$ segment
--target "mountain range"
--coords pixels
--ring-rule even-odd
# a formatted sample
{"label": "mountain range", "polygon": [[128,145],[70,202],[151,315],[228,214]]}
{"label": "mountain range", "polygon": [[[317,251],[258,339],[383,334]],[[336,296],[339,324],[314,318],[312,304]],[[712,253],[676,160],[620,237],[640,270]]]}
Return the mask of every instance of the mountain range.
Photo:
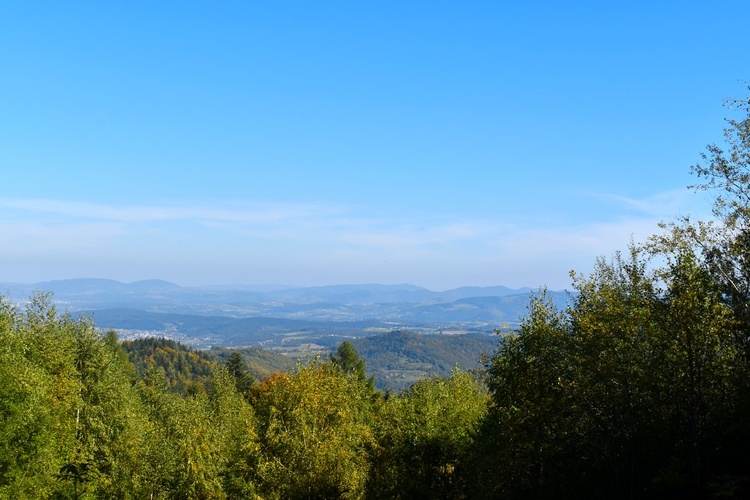
{"label": "mountain range", "polygon": [[[93,316],[97,326],[125,332],[140,331],[171,336],[200,345],[274,345],[310,342],[332,346],[334,339],[361,337],[398,329],[430,333],[490,333],[506,325],[515,327],[526,313],[526,306],[532,290],[528,288],[513,289],[502,286],[481,287],[469,286],[443,291],[435,291],[409,284],[390,285],[372,284],[295,287],[279,285],[237,285],[186,287],[158,279],[128,283],[103,279],[71,279],[28,284],[0,283],[0,293],[20,305],[36,292],[51,292],[56,306],[75,315],[86,314]],[[547,292],[556,306],[563,308],[569,299],[568,292]]]}

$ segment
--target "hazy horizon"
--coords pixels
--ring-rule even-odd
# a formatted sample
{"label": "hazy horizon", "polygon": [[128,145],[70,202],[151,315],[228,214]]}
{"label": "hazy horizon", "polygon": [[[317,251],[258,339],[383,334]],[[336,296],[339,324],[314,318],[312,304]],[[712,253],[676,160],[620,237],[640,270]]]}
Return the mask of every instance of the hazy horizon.
{"label": "hazy horizon", "polygon": [[83,281],[95,281],[114,282],[126,285],[153,282],[162,282],[184,288],[209,288],[213,287],[230,289],[234,287],[243,288],[271,289],[275,288],[284,289],[327,287],[396,287],[405,286],[421,288],[433,292],[443,292],[459,288],[494,288],[499,287],[519,291],[534,290],[538,288],[529,286],[511,287],[502,284],[486,285],[476,285],[468,284],[445,289],[434,289],[415,283],[378,283],[374,282],[364,283],[334,283],[322,285],[301,285],[278,283],[213,283],[194,285],[188,285],[158,278],[152,278],[130,281],[124,281],[108,278],[74,277],[30,282],[0,281],[0,285],[6,285],[11,284],[25,286],[30,286],[48,283]]}

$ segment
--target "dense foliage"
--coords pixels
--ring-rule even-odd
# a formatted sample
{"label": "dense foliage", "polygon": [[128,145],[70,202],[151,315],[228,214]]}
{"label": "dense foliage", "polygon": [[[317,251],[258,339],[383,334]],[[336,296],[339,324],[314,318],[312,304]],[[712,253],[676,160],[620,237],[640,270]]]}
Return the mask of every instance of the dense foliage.
{"label": "dense foliage", "polygon": [[750,498],[750,435],[747,424],[750,410],[750,164],[750,100],[731,103],[747,115],[741,120],[728,120],[726,151],[713,144],[693,172],[706,181],[696,187],[716,194],[713,220],[693,222],[688,217],[663,226],[666,231],[641,246],[632,245],[627,256],[617,254],[609,261],[600,258],[590,276],[575,275],[572,303],[562,312],[554,306],[543,291],[531,299],[528,315],[519,330],[507,336],[489,363],[488,383],[492,398],[488,416],[482,426],[476,484],[475,497],[546,498]]}
{"label": "dense foliage", "polygon": [[[297,367],[292,373],[278,373],[255,385],[239,353],[230,356],[223,366],[167,339],[118,343],[113,331],[102,336],[86,318],[75,320],[56,311],[46,295],[38,295],[24,311],[0,300],[0,372],[8,381],[0,387],[0,498],[363,498],[376,490],[372,471],[393,471],[413,452],[414,438],[393,440],[389,430],[395,415],[407,422],[412,412],[421,412],[430,398],[440,397],[442,402],[419,427],[444,429],[430,440],[437,442],[462,422],[462,415],[441,412],[457,397],[461,408],[472,403],[464,395],[478,394],[477,386],[458,371],[453,377],[462,380],[463,392],[449,391],[441,396],[425,396],[423,390],[413,389],[420,402],[408,407],[409,394],[384,401],[364,375],[364,362],[350,346],[340,349],[332,361],[317,360]],[[484,407],[484,399],[469,412],[459,445],[446,441],[446,449],[470,449],[472,425]],[[132,353],[149,351],[148,363],[135,368],[124,346]],[[427,483],[451,472],[439,467],[420,474]],[[175,390],[184,377],[184,387],[205,383],[205,390]],[[454,465],[458,452],[450,450],[442,460]],[[435,380],[436,387],[452,384]],[[202,369],[211,366],[208,379]]]}

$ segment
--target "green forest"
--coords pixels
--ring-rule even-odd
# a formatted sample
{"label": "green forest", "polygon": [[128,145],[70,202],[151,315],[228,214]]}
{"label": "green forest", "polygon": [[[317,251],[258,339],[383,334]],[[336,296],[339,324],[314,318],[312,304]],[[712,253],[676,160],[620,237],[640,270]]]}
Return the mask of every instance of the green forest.
{"label": "green forest", "polygon": [[399,394],[377,391],[365,368],[366,359],[347,341],[329,358],[316,358],[284,372],[253,374],[241,354],[228,352],[214,358],[162,339],[137,343],[119,342],[113,331],[102,335],[89,318],[76,319],[55,309],[48,294],[35,295],[23,309],[0,300],[0,498],[196,498],[330,499],[397,498],[750,498],[750,104],[750,99],[731,102],[744,116],[727,120],[724,145],[710,145],[693,168],[697,189],[711,194],[713,217],[709,220],[678,219],[665,223],[658,234],[608,258],[600,258],[590,274],[571,273],[574,288],[567,309],[555,308],[543,288],[530,297],[527,314],[517,331],[498,330],[497,349],[487,358],[483,376],[455,368],[450,376],[421,379]]}

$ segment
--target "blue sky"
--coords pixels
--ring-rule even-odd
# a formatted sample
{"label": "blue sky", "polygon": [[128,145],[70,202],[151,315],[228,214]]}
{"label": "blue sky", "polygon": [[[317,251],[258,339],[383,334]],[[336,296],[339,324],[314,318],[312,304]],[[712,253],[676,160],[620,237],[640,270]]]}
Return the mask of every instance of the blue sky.
{"label": "blue sky", "polygon": [[726,98],[747,95],[750,3],[743,1],[691,2],[432,2],[289,2],[3,2],[0,18],[0,281],[32,282],[75,277],[96,277],[132,281],[157,277],[185,285],[277,283],[303,285],[350,283],[411,283],[439,290],[465,285],[548,286],[554,289],[569,287],[568,271],[589,272],[597,256],[606,256],[657,231],[656,223],[682,214],[703,215],[709,210],[709,196],[690,192],[690,169],[707,143],[721,141]]}

